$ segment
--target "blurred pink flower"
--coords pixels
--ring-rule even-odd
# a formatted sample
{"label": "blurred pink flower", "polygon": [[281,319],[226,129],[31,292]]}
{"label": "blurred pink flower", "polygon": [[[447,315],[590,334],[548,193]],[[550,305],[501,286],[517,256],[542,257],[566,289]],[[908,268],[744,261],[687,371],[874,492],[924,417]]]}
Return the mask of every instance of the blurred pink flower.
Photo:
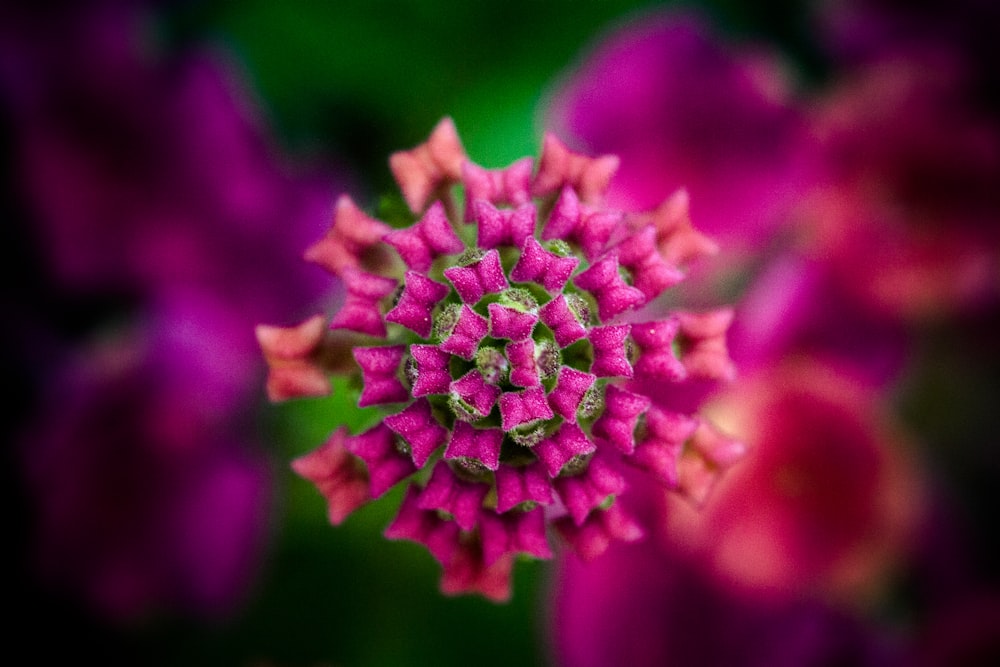
{"label": "blurred pink flower", "polygon": [[[981,88],[990,73],[970,55],[985,44],[950,43],[961,19],[952,14],[937,21],[870,24],[875,33],[888,28],[907,38],[860,47],[811,98],[766,97],[783,111],[788,134],[756,132],[774,150],[746,150],[749,145],[731,138],[724,147],[669,105],[706,103],[695,117],[706,126],[724,117],[736,128],[760,120],[761,106],[746,103],[746,77],[706,76],[691,43],[718,54],[700,26],[695,40],[689,17],[653,14],[611,33],[555,93],[549,121],[581,145],[618,153],[627,164],[630,150],[662,166],[631,177],[623,167],[612,181],[608,200],[648,191],[648,175],[659,173],[666,190],[711,182],[716,204],[735,207],[729,217],[715,217],[692,197],[691,216],[723,243],[723,254],[701,266],[699,299],[711,302],[736,292],[735,319],[724,338],[738,375],[725,389],[689,378],[653,391],[653,406],[705,403],[701,412],[748,445],[748,454],[721,478],[700,506],[648,489],[661,505],[653,542],[616,546],[587,565],[568,553],[560,561],[553,640],[564,664],[910,664],[925,647],[939,655],[989,655],[992,618],[962,633],[919,610],[901,626],[915,635],[869,654],[879,612],[898,600],[897,577],[912,576],[918,531],[927,528],[929,491],[918,449],[899,424],[897,397],[914,357],[920,317],[989,312],[1000,292],[1000,205],[995,174],[1000,173],[1000,131]],[[640,454],[661,477],[684,477],[665,443]],[[646,428],[663,440],[693,427],[682,419],[646,418]],[[742,262],[733,264],[727,234],[744,240]],[[898,5],[904,17],[922,16],[927,4]],[[830,6],[886,7],[898,3],[858,1]],[[728,181],[716,176],[721,165],[741,167]],[[668,66],[656,70],[657,54],[674,54]],[[827,624],[832,613],[853,619],[847,625]],[[677,145],[706,162],[682,161]],[[956,574],[930,565],[929,579]],[[792,619],[817,622],[800,633]],[[671,365],[646,363],[667,374]],[[797,164],[786,172],[774,164]]]}
{"label": "blurred pink flower", "polygon": [[898,642],[889,634],[835,607],[807,599],[773,601],[767,604],[739,593],[706,573],[699,564],[671,550],[660,550],[645,542],[615,545],[600,559],[585,563],[570,554],[559,562],[555,576],[548,622],[554,630],[549,653],[553,663],[562,667],[601,667],[620,664],[638,667],[657,667],[674,664],[695,667],[799,667],[817,665],[849,665],[853,667],[886,667],[905,664]]}
{"label": "blurred pink flower", "polygon": [[809,200],[807,251],[827,261],[855,300],[905,319],[939,316],[1000,299],[1000,190],[996,186],[996,174],[1000,173],[1000,123],[973,105],[956,62],[948,57],[894,57],[847,72],[813,104],[813,127],[824,155],[824,180]]}
{"label": "blurred pink flower", "polygon": [[78,592],[93,607],[112,618],[125,620],[168,611],[207,617],[231,613],[247,597],[270,534],[269,518],[271,474],[265,454],[252,439],[239,411],[248,399],[232,404],[232,387],[218,386],[226,371],[221,356],[226,338],[206,347],[202,336],[188,336],[181,318],[190,316],[208,339],[225,331],[208,325],[203,313],[172,313],[157,325],[111,334],[91,347],[75,348],[63,367],[53,373],[41,402],[46,417],[29,424],[19,443],[37,519],[31,536],[39,570],[48,584]]}
{"label": "blurred pink flower", "polygon": [[908,444],[879,392],[828,366],[804,358],[785,361],[733,383],[734,394],[716,396],[708,412],[745,440],[752,453],[720,481],[708,503],[698,509],[671,502],[665,512],[668,539],[679,549],[695,551],[722,578],[764,593],[813,595],[858,601],[885,582],[888,570],[907,553],[922,503],[920,478]]}
{"label": "blurred pink flower", "polygon": [[805,256],[790,251],[773,256],[761,267],[747,286],[737,306],[734,324],[729,333],[728,347],[743,376],[768,369],[788,358],[806,357],[823,363],[841,375],[874,387],[891,387],[897,382],[914,357],[911,331],[895,315],[857,298],[832,265],[821,256]]}
{"label": "blurred pink flower", "polygon": [[259,106],[225,52],[158,50],[151,38],[156,16],[131,3],[106,2],[64,6],[58,11],[5,7],[0,32],[0,93],[8,107],[19,222],[41,261],[23,273],[38,279],[23,286],[26,298],[14,304],[8,329],[39,393],[16,428],[33,516],[31,549],[45,582],[122,622],[158,612],[204,617],[231,613],[246,599],[270,537],[271,474],[254,413],[264,399],[259,388],[265,369],[252,328],[260,318],[297,318],[330,290],[324,273],[301,259],[306,243],[320,234],[332,214],[334,177],[324,168],[299,166],[283,155],[267,133]]}
{"label": "blurred pink flower", "polygon": [[[333,192],[327,174],[287,159],[268,135],[260,103],[253,97],[232,57],[220,48],[165,54],[156,51],[151,36],[154,17],[137,6],[100,3],[55,14],[38,27],[27,11],[0,35],[0,52],[6,57],[0,83],[11,110],[18,185],[29,207],[35,240],[58,287],[72,294],[105,293],[136,295],[179,288],[209,289],[227,296],[235,310],[250,308],[265,316],[288,316],[281,283],[312,296],[327,288],[322,272],[299,261],[303,246],[321,232],[329,217]],[[247,267],[269,263],[286,266],[279,282]],[[47,37],[40,40],[14,30],[21,24]]]}
{"label": "blurred pink flower", "polygon": [[634,480],[627,502],[657,509],[649,541],[611,547],[603,556],[586,563],[566,553],[553,583],[552,640],[558,664],[575,667],[616,663],[710,665],[904,664],[902,642],[869,618],[901,558],[908,555],[921,500],[913,465],[871,389],[844,379],[822,366],[798,363],[733,383],[733,397],[720,397],[706,406],[706,411],[732,431],[746,435],[749,454],[726,474],[700,508]]}
{"label": "blurred pink flower", "polygon": [[632,210],[655,208],[681,187],[690,194],[692,214],[699,228],[716,240],[729,254],[762,249],[784,220],[784,214],[809,182],[811,164],[803,119],[795,107],[790,77],[775,54],[761,47],[722,43],[696,14],[667,11],[636,18],[604,36],[555,91],[546,112],[546,124],[552,131],[589,152],[617,154],[622,164],[608,188],[608,204]]}

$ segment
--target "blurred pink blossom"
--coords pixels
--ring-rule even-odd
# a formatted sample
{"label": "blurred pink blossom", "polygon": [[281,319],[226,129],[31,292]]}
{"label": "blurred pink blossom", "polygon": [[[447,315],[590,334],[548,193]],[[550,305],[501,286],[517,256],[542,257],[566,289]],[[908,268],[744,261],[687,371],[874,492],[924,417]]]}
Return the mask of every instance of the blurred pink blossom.
{"label": "blurred pink blossom", "polygon": [[604,37],[557,87],[546,110],[546,127],[589,152],[618,154],[621,166],[608,187],[608,203],[630,210],[655,208],[681,187],[689,193],[693,220],[731,255],[763,248],[779,226],[786,222],[783,214],[809,184],[811,161],[804,120],[796,106],[792,78],[776,54],[763,47],[723,43],[697,14],[665,11],[634,18]]}
{"label": "blurred pink blossom", "polygon": [[1000,190],[996,186],[996,174],[1000,173],[1000,123],[974,105],[957,62],[949,57],[892,57],[847,72],[813,101],[812,124],[824,157],[824,176],[806,206],[806,251],[826,261],[855,300],[905,319],[935,317],[992,303],[1000,299]]}
{"label": "blurred pink blossom", "polygon": [[231,613],[247,600],[271,536],[271,470],[255,414],[264,399],[259,387],[264,371],[252,325],[261,318],[296,318],[330,290],[324,273],[301,259],[303,248],[322,231],[332,215],[335,180],[327,166],[295,164],[268,134],[262,111],[233,60],[222,51],[168,51],[152,39],[156,16],[134,4],[112,2],[65,6],[59,11],[5,8],[0,35],[0,89],[10,121],[20,224],[40,262],[24,269],[23,299],[14,304],[7,329],[38,391],[16,430],[32,515],[30,557],[44,583],[121,622],[159,613],[212,617]]}
{"label": "blurred pink blossom", "polygon": [[169,323],[166,327],[111,334],[91,348],[77,348],[54,375],[40,405],[56,414],[30,425],[21,442],[28,488],[37,511],[32,553],[46,582],[76,591],[101,612],[115,619],[131,619],[152,613],[179,612],[205,616],[227,614],[247,598],[269,534],[271,472],[263,450],[249,442],[237,410],[248,401],[220,405],[210,385],[218,376],[205,367],[219,363],[218,352]]}

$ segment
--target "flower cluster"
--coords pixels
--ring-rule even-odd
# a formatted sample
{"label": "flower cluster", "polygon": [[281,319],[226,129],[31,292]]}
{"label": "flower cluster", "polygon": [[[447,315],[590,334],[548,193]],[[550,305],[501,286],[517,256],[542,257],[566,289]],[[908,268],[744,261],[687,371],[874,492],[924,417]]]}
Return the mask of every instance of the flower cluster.
{"label": "flower cluster", "polygon": [[292,462],[295,472],[314,483],[328,501],[330,522],[338,524],[357,508],[407,479],[411,481],[386,537],[421,542],[443,566],[442,589],[447,594],[475,592],[500,601],[510,596],[510,573],[516,556],[550,558],[549,525],[582,557],[595,557],[614,540],[634,541],[643,535],[641,523],[614,500],[626,490],[628,467],[645,470],[662,483],[697,502],[703,499],[719,473],[740,458],[745,448],[703,418],[658,400],[658,388],[692,378],[726,380],[734,374],[724,340],[731,315],[728,310],[668,313],[654,302],[683,278],[683,264],[714,250],[714,244],[692,227],[683,191],[652,211],[630,213],[605,207],[602,197],[619,162],[613,155],[591,158],[572,151],[553,135],[546,135],[537,170],[531,157],[501,169],[486,169],[468,160],[452,120],[445,118],[421,146],[392,155],[389,164],[415,220],[409,227],[394,227],[365,213],[345,195],[338,202],[330,230],[304,254],[344,282],[343,305],[329,318],[319,314],[294,327],[258,326],[257,337],[269,366],[268,393],[273,401],[329,393],[331,372],[360,375],[359,406],[383,406],[388,414],[374,427],[355,435],[339,427],[324,445]]}

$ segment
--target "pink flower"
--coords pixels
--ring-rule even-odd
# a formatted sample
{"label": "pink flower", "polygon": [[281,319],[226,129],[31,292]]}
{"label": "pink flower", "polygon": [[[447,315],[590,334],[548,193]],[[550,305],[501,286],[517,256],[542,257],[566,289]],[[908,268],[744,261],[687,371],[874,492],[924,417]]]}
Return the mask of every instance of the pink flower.
{"label": "pink flower", "polygon": [[335,431],[324,445],[306,455],[292,461],[292,468],[297,474],[313,483],[327,501],[330,522],[335,525],[342,523],[353,511],[367,502],[370,498],[369,481],[367,471],[357,458],[350,455],[343,443],[349,434],[344,426]]}
{"label": "pink flower", "polygon": [[548,107],[547,125],[573,145],[590,151],[615,153],[621,161],[607,189],[607,203],[633,211],[678,206],[669,200],[681,187],[690,197],[692,211],[700,228],[723,241],[728,252],[762,247],[781,220],[781,215],[809,183],[804,121],[793,107],[790,87],[777,59],[762,49],[721,43],[711,35],[708,26],[696,14],[665,11],[646,15],[611,32],[561,84]]}
{"label": "pink flower", "polygon": [[[722,578],[750,590],[780,595],[807,593],[839,598],[860,595],[878,585],[889,567],[906,552],[922,503],[917,479],[899,428],[893,425],[878,392],[827,367],[810,361],[788,361],[733,384],[736,395],[719,397],[716,408],[742,434],[752,451],[735,470],[715,481],[715,490],[699,511],[671,503],[666,531],[680,550],[692,550]],[[731,443],[709,435],[692,437],[684,446],[702,462],[687,471],[693,486],[714,468],[731,466]]]}
{"label": "pink flower", "polygon": [[[204,617],[231,615],[245,599],[247,583],[256,575],[267,539],[271,480],[267,458],[241,422],[247,404],[226,397],[225,378],[216,378],[205,369],[224,363],[216,346],[200,344],[202,337],[178,335],[181,312],[160,315],[170,326],[135,327],[94,347],[79,349],[52,377],[42,411],[19,436],[17,444],[24,463],[25,483],[33,497],[32,563],[47,583],[79,595],[84,605],[115,621],[128,622],[168,610]],[[358,504],[357,480],[347,471],[356,465],[354,457],[327,447],[324,452],[325,480],[337,478],[336,490],[323,483],[318,487],[331,496],[330,519],[337,522]],[[205,328],[204,335],[226,341],[224,327],[207,327],[217,312],[184,314]]]}
{"label": "pink flower", "polygon": [[[547,624],[552,630],[552,649],[556,663],[565,667],[602,667],[619,664],[634,667],[660,667],[667,665],[801,667],[805,665],[850,665],[860,667],[889,667],[916,664],[941,665],[949,662],[924,663],[905,659],[889,631],[878,628],[832,606],[801,598],[762,606],[717,581],[693,560],[657,547],[651,540],[629,545],[617,540],[600,559],[586,561],[571,555],[559,562]],[[590,533],[580,530],[580,539],[599,540],[596,529]]]}
{"label": "pink flower", "polygon": [[465,153],[453,122],[450,118],[444,118],[435,128],[427,142],[411,150],[395,152],[390,158],[390,167],[400,186],[407,203],[415,213],[422,213],[429,200],[439,194],[441,190],[458,181],[462,175],[462,166],[465,161]]}
{"label": "pink flower", "polygon": [[[275,399],[328,393],[328,373],[355,367],[350,351],[355,334],[330,330],[327,317],[309,318],[299,327],[253,328],[257,322],[301,318],[320,296],[329,297],[329,279],[311,261],[336,271],[369,269],[369,249],[380,228],[337,225],[329,246],[306,262],[301,257],[329,218],[335,193],[329,173],[316,173],[290,158],[273,139],[236,63],[220,49],[150,48],[146,36],[164,27],[147,3],[90,2],[51,6],[5,5],[0,22],[0,82],[12,180],[5,222],[13,226],[16,252],[31,251],[30,270],[22,272],[15,307],[7,308],[9,355],[31,372],[18,404],[24,419],[15,426],[31,530],[22,554],[14,556],[71,605],[135,629],[152,616],[211,617],[232,614],[247,597],[270,533],[271,476],[257,412],[265,361],[272,369],[266,390]],[[331,445],[309,470],[331,494],[330,519],[336,523],[358,504],[360,459]],[[337,214],[352,217],[350,201],[343,200]]]}
{"label": "pink flower", "polygon": [[882,60],[842,79],[814,105],[814,128],[824,153],[824,178],[808,208],[813,232],[808,249],[831,264],[837,278],[860,304],[913,321],[1000,302],[1000,193],[995,185],[1000,166],[1000,126],[989,112],[973,105],[965,78],[952,59],[923,55]]}
{"label": "pink flower", "polygon": [[[433,155],[459,145],[451,124],[444,120],[426,144],[393,159],[399,184],[420,217],[412,227],[391,231],[382,237],[406,265],[386,263],[376,276],[351,267],[339,272],[349,280],[345,304],[331,320],[335,327],[368,336],[352,349],[360,381],[359,406],[381,406],[386,416],[374,429],[344,438],[344,448],[364,460],[352,468],[339,456],[327,477],[311,477],[331,503],[331,516],[339,522],[358,497],[331,487],[331,475],[357,485],[356,469],[366,468],[372,498],[405,479],[411,491],[387,535],[424,543],[443,566],[442,589],[447,593],[477,592],[496,600],[507,598],[512,557],[551,558],[550,529],[593,558],[615,540],[636,540],[645,533],[635,516],[615,502],[627,489],[624,469],[636,450],[659,455],[649,478],[668,481],[664,486],[689,494],[696,476],[684,458],[691,450],[717,470],[729,465],[739,448],[724,449],[717,431],[675,429],[667,449],[641,437],[652,400],[639,385],[632,386],[634,352],[639,348],[646,367],[684,369],[655,379],[669,383],[689,375],[727,380],[731,374],[723,338],[732,316],[728,311],[668,314],[670,325],[659,337],[648,322],[633,341],[628,318],[683,277],[651,222],[636,230],[635,219],[600,203],[616,158],[588,158],[568,151],[554,136],[547,137],[538,173],[525,181],[528,157],[502,172],[487,172],[465,161],[459,178]],[[263,336],[265,355],[272,360],[270,382],[279,388],[300,385],[304,395],[321,386],[316,374],[345,371],[319,363],[329,356],[320,324],[310,319],[288,334],[287,350]],[[464,186],[469,220],[459,216],[447,185]],[[287,390],[271,396],[285,399],[295,392]]]}
{"label": "pink flower", "polygon": [[[950,656],[987,647],[988,632],[995,629],[995,604],[979,608],[994,617],[963,618],[960,637],[917,633],[911,655],[895,622],[886,628],[870,611],[912,550],[923,499],[912,463],[877,394],[868,386],[838,377],[835,369],[799,361],[732,384],[732,393],[710,409],[745,436],[751,453],[717,482],[711,496],[698,507],[645,478],[626,477],[630,492],[612,507],[644,508],[657,516],[641,526],[652,534],[640,544],[608,539],[629,524],[593,524],[591,517],[577,524],[564,517],[556,526],[575,547],[560,560],[553,588],[552,639],[559,664],[575,667],[626,664],[782,665],[833,664],[869,665],[950,664],[946,661],[923,663],[924,650]],[[646,414],[647,434],[630,461],[653,471],[666,485],[689,474],[692,488],[730,464],[734,444],[711,434],[691,435],[702,428],[694,418],[653,409]],[[967,644],[938,645],[937,640]]]}

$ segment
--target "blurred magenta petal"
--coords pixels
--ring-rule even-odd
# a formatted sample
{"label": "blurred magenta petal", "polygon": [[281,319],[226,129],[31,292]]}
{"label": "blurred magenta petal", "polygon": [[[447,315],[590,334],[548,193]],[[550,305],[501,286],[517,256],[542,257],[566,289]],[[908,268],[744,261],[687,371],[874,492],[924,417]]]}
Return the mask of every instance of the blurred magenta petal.
{"label": "blurred magenta petal", "polygon": [[[50,329],[23,345],[44,392],[18,432],[31,502],[38,517],[34,547],[43,579],[122,623],[161,613],[204,618],[234,613],[247,599],[270,536],[271,476],[254,413],[261,400],[258,384],[267,373],[269,394],[277,398],[326,393],[327,373],[342,364],[323,323],[303,318],[337,286],[301,256],[333,212],[330,169],[295,162],[272,140],[262,111],[236,61],[223,50],[151,48],[157,17],[138,6],[112,2],[50,8],[5,8],[0,35],[0,90],[10,131],[10,163],[17,176],[11,188],[40,262],[34,270],[54,296],[38,327]],[[276,328],[253,330],[260,321],[280,322]],[[93,312],[92,303],[111,305]]]}
{"label": "blurred magenta petal", "polygon": [[1000,300],[1000,250],[1000,194],[995,185],[1000,166],[1000,123],[985,110],[977,107],[965,80],[965,74],[952,59],[930,56],[885,59],[843,77],[815,105],[814,130],[823,145],[825,180],[811,204],[812,250],[828,259],[842,282],[858,301],[907,319],[938,317],[956,311],[982,307]]}
{"label": "blurred magenta petal", "polygon": [[608,190],[608,203],[632,211],[654,209],[681,187],[690,194],[692,216],[697,226],[728,247],[760,247],[808,181],[802,119],[794,108],[787,78],[775,56],[760,48],[724,44],[697,15],[668,11],[646,15],[623,24],[601,40],[556,91],[548,108],[547,124],[558,136],[589,151],[615,153],[621,162]]}
{"label": "blurred magenta petal", "polygon": [[[901,430],[886,410],[885,398],[870,387],[839,373],[837,369],[806,361],[789,361],[735,383],[743,388],[736,403],[721,397],[718,416],[742,436],[752,452],[719,481],[710,498],[698,512],[677,503],[667,512],[673,538],[683,548],[695,549],[724,579],[765,593],[791,594],[856,595],[867,587],[876,586],[895,560],[907,554],[923,503],[918,474]],[[708,455],[708,465],[725,465],[724,450]]]}
{"label": "blurred magenta petal", "polygon": [[604,556],[588,561],[573,557],[563,560],[554,581],[555,597],[549,620],[558,630],[553,650],[556,663],[567,667],[602,667],[611,664],[657,667],[664,665],[732,665],[762,667],[817,665],[850,665],[880,667],[906,664],[890,634],[875,630],[840,610],[805,600],[767,606],[735,595],[701,572],[696,565],[642,542],[636,545],[614,544]]}
{"label": "blurred magenta petal", "polygon": [[29,426],[22,438],[22,454],[38,517],[34,538],[39,567],[49,582],[77,591],[92,605],[113,618],[128,619],[168,610],[204,616],[230,613],[245,599],[248,583],[256,573],[269,534],[270,474],[267,459],[248,436],[239,416],[228,403],[220,404],[203,368],[191,363],[181,344],[142,331],[108,340],[100,349],[85,350],[55,378],[46,403],[58,411],[59,419],[46,419]]}
{"label": "blurred magenta petal", "polygon": [[[743,383],[734,400],[712,413],[746,436],[752,452],[723,477],[700,510],[678,496],[666,497],[649,486],[634,484],[617,504],[648,510],[659,503],[660,518],[651,522],[657,536],[635,545],[594,543],[601,556],[589,559],[566,556],[554,581],[553,638],[558,663],[569,666],[615,664],[793,665],[810,664],[907,665],[903,639],[853,609],[849,600],[867,600],[912,548],[913,530],[923,502],[910,460],[870,387],[840,378],[830,368],[794,367],[769,371]],[[691,427],[658,411],[649,428],[670,449],[678,449],[670,442],[687,441]],[[709,458],[724,465],[726,453],[717,450]],[[637,450],[637,464],[656,463],[641,457],[644,445]]]}
{"label": "blurred magenta petal", "polygon": [[462,175],[462,166],[466,160],[466,155],[453,121],[449,118],[444,118],[436,125],[427,141],[411,149],[393,153],[390,157],[390,167],[404,197],[414,213],[422,213],[429,199],[438,194],[441,189],[460,180]]}

